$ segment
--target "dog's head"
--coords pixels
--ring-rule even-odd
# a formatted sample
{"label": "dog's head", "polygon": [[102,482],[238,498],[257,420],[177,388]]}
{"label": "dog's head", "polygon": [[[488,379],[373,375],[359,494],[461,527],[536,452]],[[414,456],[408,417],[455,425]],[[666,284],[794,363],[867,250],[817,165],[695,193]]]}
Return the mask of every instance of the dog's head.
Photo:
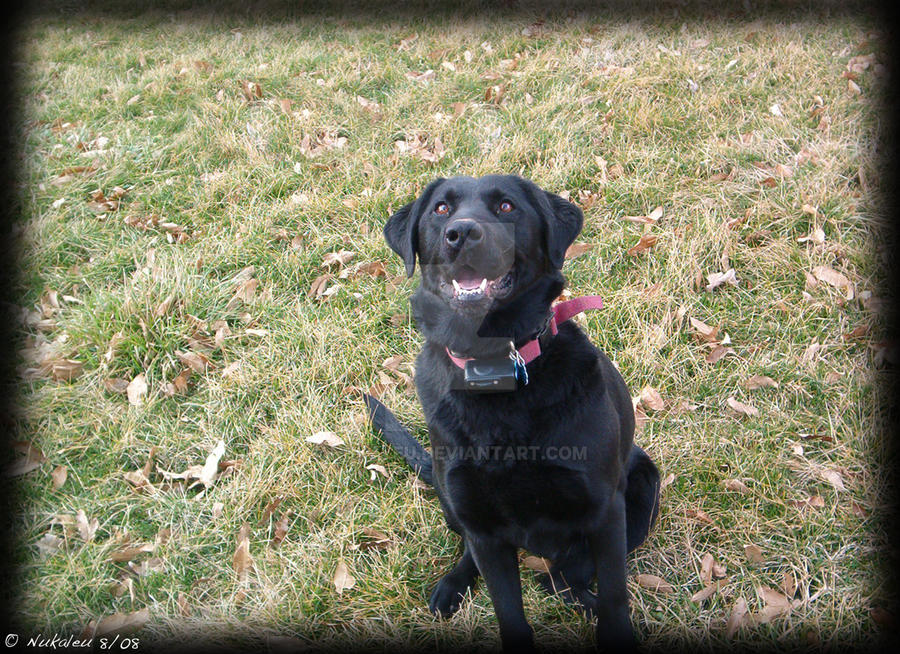
{"label": "dog's head", "polygon": [[563,198],[542,190],[530,181],[514,176],[491,175],[479,178],[461,177],[434,180],[416,200],[392,214],[383,231],[389,246],[403,258],[408,276],[413,276],[417,257],[422,270],[422,283],[412,301],[417,320],[427,339],[474,357],[497,349],[497,343],[488,343],[485,339],[521,340],[541,327],[551,302],[561,290],[564,282],[560,272],[566,250],[582,228],[582,211]]}

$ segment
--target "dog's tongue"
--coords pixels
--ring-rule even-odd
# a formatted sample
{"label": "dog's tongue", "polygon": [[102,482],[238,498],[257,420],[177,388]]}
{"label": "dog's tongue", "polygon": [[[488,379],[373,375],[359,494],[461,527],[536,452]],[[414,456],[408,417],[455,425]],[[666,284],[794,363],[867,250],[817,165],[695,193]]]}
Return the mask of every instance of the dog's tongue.
{"label": "dog's tongue", "polygon": [[456,273],[455,279],[461,288],[466,289],[471,289],[479,287],[485,278],[483,275],[480,275],[473,271],[467,270],[462,270]]}

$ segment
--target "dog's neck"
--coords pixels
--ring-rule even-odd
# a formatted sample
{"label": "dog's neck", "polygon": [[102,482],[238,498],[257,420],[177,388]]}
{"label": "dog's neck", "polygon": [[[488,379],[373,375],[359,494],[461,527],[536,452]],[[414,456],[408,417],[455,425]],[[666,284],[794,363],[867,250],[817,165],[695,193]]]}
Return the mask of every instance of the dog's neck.
{"label": "dog's neck", "polygon": [[539,278],[510,301],[490,310],[482,316],[461,313],[453,309],[440,296],[421,285],[411,298],[414,319],[428,343],[444,348],[465,357],[481,358],[508,354],[510,340],[517,346],[536,338],[544,329],[551,312],[550,308],[554,299],[558,297],[564,285],[564,279],[559,270]]}

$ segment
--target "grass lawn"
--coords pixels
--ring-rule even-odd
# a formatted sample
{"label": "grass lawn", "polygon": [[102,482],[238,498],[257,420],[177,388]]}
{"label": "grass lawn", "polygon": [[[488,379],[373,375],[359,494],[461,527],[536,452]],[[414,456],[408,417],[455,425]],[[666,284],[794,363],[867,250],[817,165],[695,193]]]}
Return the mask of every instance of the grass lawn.
{"label": "grass lawn", "polygon": [[[13,227],[21,249],[15,316],[19,406],[3,485],[15,484],[16,619],[35,633],[103,634],[123,625],[143,644],[199,637],[224,644],[363,643],[454,648],[499,645],[496,620],[483,587],[450,621],[435,621],[425,607],[429,591],[457,554],[458,540],[444,525],[436,498],[368,428],[359,390],[372,388],[424,442],[428,438],[410,379],[421,338],[409,318],[407,299],[415,285],[380,236],[385,219],[436,176],[518,173],[582,206],[585,227],[564,267],[571,295],[600,294],[607,308],[578,320],[619,367],[635,398],[639,443],[651,453],[665,479],[659,523],[628,564],[632,614],[639,640],[652,648],[674,643],[699,648],[769,644],[870,644],[893,609],[883,573],[888,559],[886,449],[877,411],[884,350],[884,226],[879,152],[887,136],[879,101],[886,78],[887,48],[876,17],[846,12],[830,17],[714,11],[687,16],[670,7],[656,13],[566,12],[542,17],[513,10],[480,17],[324,13],[276,19],[253,13],[43,11],[22,23],[15,69],[19,83],[22,217]],[[540,646],[590,644],[591,624],[541,589],[523,561],[525,607]]]}

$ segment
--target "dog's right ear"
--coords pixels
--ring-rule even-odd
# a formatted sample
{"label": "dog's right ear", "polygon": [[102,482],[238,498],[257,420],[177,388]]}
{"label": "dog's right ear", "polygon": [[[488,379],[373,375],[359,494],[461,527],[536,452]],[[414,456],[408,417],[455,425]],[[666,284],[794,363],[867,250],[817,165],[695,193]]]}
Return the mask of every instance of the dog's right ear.
{"label": "dog's right ear", "polygon": [[439,178],[429,184],[419,197],[414,201],[402,207],[390,217],[384,227],[383,232],[386,241],[393,251],[402,257],[408,277],[412,277],[415,269],[415,263],[418,252],[418,228],[423,206],[428,206],[429,200],[436,186],[445,179]]}

